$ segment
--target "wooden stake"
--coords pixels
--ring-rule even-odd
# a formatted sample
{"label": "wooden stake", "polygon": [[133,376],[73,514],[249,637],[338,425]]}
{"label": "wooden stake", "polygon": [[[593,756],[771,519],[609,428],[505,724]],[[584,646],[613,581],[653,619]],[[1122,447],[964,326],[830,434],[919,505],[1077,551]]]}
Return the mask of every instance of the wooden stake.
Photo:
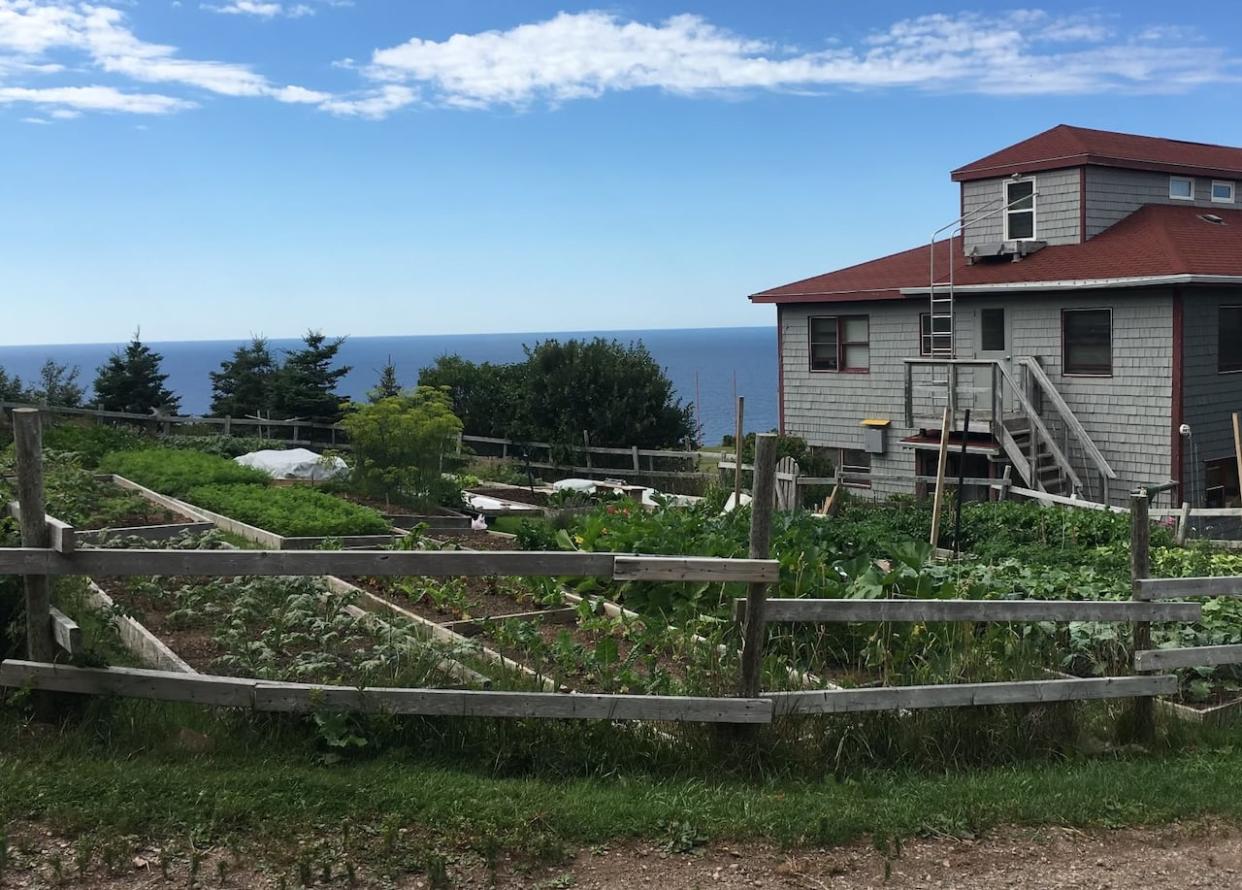
{"label": "wooden stake", "polygon": [[949,424],[950,420],[950,409],[945,407],[943,414],[939,447],[936,480],[936,487],[934,495],[930,542],[933,547],[938,547],[941,513],[943,502],[944,483],[947,464]]}
{"label": "wooden stake", "polygon": [[[1240,492],[1242,494],[1242,422],[1238,412],[1233,412],[1232,416],[1235,450],[1235,456],[1237,467]],[[1223,506],[1229,506],[1227,503]]]}
{"label": "wooden stake", "polygon": [[[1150,567],[1149,551],[1150,537],[1149,512],[1149,498],[1145,488],[1132,492],[1130,505],[1131,527],[1131,561],[1132,599],[1142,599],[1139,581],[1149,576]],[[1133,729],[1136,741],[1146,743],[1152,741],[1155,735],[1154,702],[1150,697],[1139,697],[1134,700]],[[1133,627],[1132,647],[1135,652],[1151,649],[1151,628],[1149,622],[1136,622]]]}
{"label": "wooden stake", "polygon": [[955,507],[954,552],[955,557],[960,555],[960,542],[962,511],[963,494],[965,479],[966,460],[968,452],[968,437],[971,412],[969,408],[964,412],[963,437],[959,461],[959,471]]}
{"label": "wooden stake", "polygon": [[[767,559],[769,554],[775,491],[776,435],[771,433],[757,435],[754,460],[749,551],[751,557]],[[765,610],[768,583],[750,583],[747,592],[747,609],[743,632],[743,647],[741,659],[740,693],[744,696],[758,696],[761,687],[763,651],[766,633]]]}
{"label": "wooden stake", "polygon": [[735,509],[740,506],[740,497],[742,485],[742,455],[744,420],[744,397],[738,396],[737,401],[735,435],[735,452],[734,495],[733,501]]}
{"label": "wooden stake", "polygon": [[[13,411],[17,479],[22,547],[50,548],[50,532],[46,521],[43,476],[41,423],[39,410],[31,408],[20,408]],[[31,661],[53,662],[55,647],[50,608],[50,579],[46,576],[25,576],[27,651]]]}
{"label": "wooden stake", "polygon": [[1178,546],[1184,546],[1188,537],[1190,517],[1190,505],[1188,501],[1183,501],[1175,536],[1175,544]]}

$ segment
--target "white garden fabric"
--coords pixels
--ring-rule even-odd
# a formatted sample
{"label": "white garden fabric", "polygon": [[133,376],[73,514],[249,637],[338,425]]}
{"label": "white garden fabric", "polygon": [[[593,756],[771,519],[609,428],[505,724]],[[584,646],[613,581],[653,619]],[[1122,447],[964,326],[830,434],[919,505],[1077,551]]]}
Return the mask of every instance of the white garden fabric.
{"label": "white garden fabric", "polygon": [[259,469],[276,479],[289,479],[319,481],[336,477],[347,471],[347,465],[344,460],[338,457],[327,458],[304,448],[283,450],[260,450],[236,457],[234,461],[241,465]]}

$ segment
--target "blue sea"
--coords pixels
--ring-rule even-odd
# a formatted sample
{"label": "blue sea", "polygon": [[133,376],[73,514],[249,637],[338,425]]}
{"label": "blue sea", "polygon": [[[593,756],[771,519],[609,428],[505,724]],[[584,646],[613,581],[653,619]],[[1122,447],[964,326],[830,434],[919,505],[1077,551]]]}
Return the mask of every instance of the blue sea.
{"label": "blue sea", "polygon": [[[391,355],[403,385],[414,385],[419,370],[444,354],[457,354],[473,362],[513,362],[523,359],[523,347],[544,340],[603,336],[627,342],[642,341],[667,372],[684,404],[697,403],[703,441],[713,445],[734,428],[734,394],[745,396],[746,431],[766,431],[777,426],[777,356],[775,327],[747,327],[661,330],[377,337],[348,337],[339,354],[341,363],[353,366],[340,387],[341,394],[361,399],[373,385],[380,369]],[[162,355],[169,387],[180,395],[183,412],[198,414],[207,412],[210,402],[210,373],[244,341],[214,341],[153,342],[149,344]],[[31,346],[0,346],[0,367],[25,379],[34,379],[46,358],[81,367],[81,378],[88,387],[98,367],[123,343]],[[297,348],[299,340],[273,339],[274,350]]]}

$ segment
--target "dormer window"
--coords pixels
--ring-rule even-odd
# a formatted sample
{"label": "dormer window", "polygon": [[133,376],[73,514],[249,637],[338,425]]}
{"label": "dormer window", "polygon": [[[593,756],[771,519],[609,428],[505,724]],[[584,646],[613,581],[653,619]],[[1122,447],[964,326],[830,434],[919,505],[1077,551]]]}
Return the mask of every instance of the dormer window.
{"label": "dormer window", "polygon": [[1006,210],[1004,214],[1004,240],[1030,240],[1035,238],[1035,179],[1006,180],[1004,188]]}
{"label": "dormer window", "polygon": [[1235,183],[1232,181],[1213,181],[1211,187],[1211,201],[1214,203],[1227,203],[1232,204],[1235,200]]}
{"label": "dormer window", "polygon": [[1170,199],[1179,200],[1194,200],[1194,179],[1186,177],[1171,176],[1169,182],[1169,195]]}

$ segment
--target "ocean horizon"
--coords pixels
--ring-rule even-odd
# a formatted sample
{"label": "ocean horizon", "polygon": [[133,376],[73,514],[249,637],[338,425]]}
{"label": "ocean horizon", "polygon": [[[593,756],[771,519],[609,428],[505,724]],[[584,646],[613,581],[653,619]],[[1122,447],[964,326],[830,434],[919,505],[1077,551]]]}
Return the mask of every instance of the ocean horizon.
{"label": "ocean horizon", "polygon": [[[381,368],[391,356],[403,386],[414,386],[420,369],[433,363],[438,356],[455,354],[471,361],[501,363],[521,361],[525,348],[543,340],[603,337],[628,343],[641,341],[668,374],[682,404],[697,404],[703,442],[713,445],[734,429],[734,394],[745,397],[746,431],[765,431],[777,427],[777,356],[774,326],[677,329],[347,337],[339,354],[339,364],[352,366],[339,387],[341,395],[360,400],[374,384]],[[147,345],[161,354],[169,388],[180,396],[183,413],[203,414],[209,410],[211,391],[209,374],[249,337],[235,340],[151,341]],[[109,343],[0,346],[0,368],[27,381],[36,379],[41,366],[48,358],[81,369],[80,380],[89,392],[98,367],[125,343]],[[296,337],[269,340],[277,355],[302,344]]]}

